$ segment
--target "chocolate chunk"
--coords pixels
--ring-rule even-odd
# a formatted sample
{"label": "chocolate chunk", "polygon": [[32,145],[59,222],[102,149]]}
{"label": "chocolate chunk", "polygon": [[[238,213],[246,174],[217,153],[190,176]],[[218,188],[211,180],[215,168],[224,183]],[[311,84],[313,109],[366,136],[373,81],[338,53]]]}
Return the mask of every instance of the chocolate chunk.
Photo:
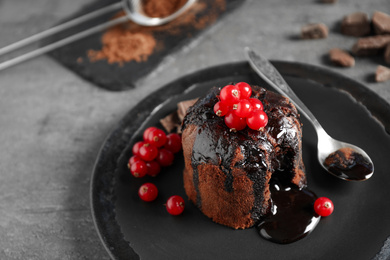
{"label": "chocolate chunk", "polygon": [[356,55],[373,55],[377,54],[387,46],[390,42],[390,35],[376,35],[378,36],[374,36],[366,37],[358,39],[358,40],[352,48],[352,52]]}
{"label": "chocolate chunk", "polygon": [[328,35],[328,28],[325,24],[321,23],[318,23],[314,24],[310,24],[306,25],[301,28],[301,37],[304,39],[315,39],[326,38]]}
{"label": "chocolate chunk", "polygon": [[169,133],[173,132],[175,129],[179,129],[181,124],[181,123],[178,117],[177,111],[174,112],[161,119],[160,118],[160,122],[166,131]]}
{"label": "chocolate chunk", "polygon": [[374,28],[376,34],[390,34],[390,15],[387,14],[382,12],[377,11],[373,13],[372,21]]}
{"label": "chocolate chunk", "polygon": [[330,59],[332,62],[343,67],[353,67],[355,64],[355,59],[348,53],[338,48],[334,48],[329,51]]}
{"label": "chocolate chunk", "polygon": [[379,82],[383,82],[389,80],[390,80],[390,68],[388,68],[384,66],[379,65],[377,68],[376,73],[376,81]]}
{"label": "chocolate chunk", "polygon": [[386,63],[390,64],[390,45],[389,43],[385,49],[384,56],[384,58]]}
{"label": "chocolate chunk", "polygon": [[199,99],[191,99],[193,100],[188,100],[180,102],[177,105],[178,109],[177,111],[178,117],[181,123],[183,120],[185,115],[186,115],[188,108],[195,104],[195,102]]}
{"label": "chocolate chunk", "polygon": [[360,12],[356,12],[348,15],[343,18],[341,26],[341,33],[345,35],[355,36],[358,37],[365,36],[369,34],[370,34],[371,29],[370,22],[368,15],[365,13]]}

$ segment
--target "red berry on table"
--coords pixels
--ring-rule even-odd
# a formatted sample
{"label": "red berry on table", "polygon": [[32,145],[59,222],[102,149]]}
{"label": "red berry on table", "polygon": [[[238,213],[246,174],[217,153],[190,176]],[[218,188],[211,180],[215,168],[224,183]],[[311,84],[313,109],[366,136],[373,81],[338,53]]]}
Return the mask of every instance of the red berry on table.
{"label": "red berry on table", "polygon": [[146,183],[142,185],[141,185],[138,191],[138,194],[139,196],[143,201],[150,202],[156,199],[158,195],[158,190],[156,186],[152,183]]}
{"label": "red berry on table", "polygon": [[156,160],[160,165],[164,167],[168,166],[172,164],[174,160],[174,155],[171,151],[167,150],[169,149],[161,148],[158,153]]}
{"label": "red berry on table", "polygon": [[180,135],[175,133],[172,133],[167,135],[167,139],[165,144],[164,147],[165,148],[174,153],[175,153],[179,152],[182,148],[181,136]]}
{"label": "red berry on table", "polygon": [[156,128],[149,131],[145,141],[151,144],[152,144],[158,148],[163,146],[165,144],[166,140],[166,135],[164,131],[160,129]]}
{"label": "red berry on table", "polygon": [[145,144],[144,143],[143,141],[138,141],[140,142],[137,142],[133,145],[132,150],[133,155],[139,155],[139,151],[140,147],[141,147]]}
{"label": "red berry on table", "polygon": [[131,173],[134,177],[139,178],[144,177],[147,173],[147,166],[145,162],[141,160],[139,160],[132,164],[131,163],[130,170]]}
{"label": "red berry on table", "polygon": [[235,85],[236,86],[239,88],[241,95],[241,99],[249,99],[252,93],[252,89],[250,85],[248,83],[244,82],[240,82]]}
{"label": "red berry on table", "polygon": [[146,161],[150,161],[154,160],[157,156],[158,154],[158,150],[155,146],[150,144],[151,143],[145,143],[139,148],[138,155],[142,160]]}
{"label": "red berry on table", "polygon": [[148,161],[150,162],[146,162],[147,170],[147,175],[154,177],[158,175],[161,169],[161,168],[160,164],[156,161]]}
{"label": "red berry on table", "polygon": [[320,197],[315,201],[314,205],[314,209],[317,214],[323,217],[329,216],[333,212],[334,208],[333,202],[328,198],[324,197]]}
{"label": "red berry on table", "polygon": [[259,99],[255,98],[250,98],[249,100],[252,105],[254,111],[255,110],[263,110],[264,108],[264,107],[262,103]]}
{"label": "red berry on table", "polygon": [[157,129],[157,127],[148,127],[143,133],[143,138],[145,142],[147,139],[147,137],[150,132],[151,131]]}
{"label": "red berry on table", "polygon": [[239,131],[245,128],[247,124],[246,123],[246,119],[241,117],[236,116],[234,112],[233,111],[229,111],[227,115],[225,116],[224,121],[227,127],[231,129],[231,131]]}
{"label": "red berry on table", "polygon": [[174,215],[179,215],[183,212],[185,207],[185,203],[183,198],[177,195],[173,195],[175,196],[172,196],[168,199],[166,204],[166,208],[169,214]]}
{"label": "red berry on table", "polygon": [[136,155],[132,155],[134,156],[131,156],[128,162],[128,167],[130,170],[130,166],[136,162],[136,161],[140,161],[142,159],[138,156]]}
{"label": "red berry on table", "polygon": [[246,122],[249,128],[253,129],[254,130],[260,130],[267,125],[268,121],[268,117],[266,113],[264,111],[260,110],[255,110],[257,111],[253,111],[252,115],[250,117],[246,118]]}
{"label": "red berry on table", "polygon": [[239,117],[246,117],[250,116],[253,110],[252,104],[246,99],[242,99],[235,105],[234,106],[233,110],[236,116],[237,115]]}
{"label": "red berry on table", "polygon": [[231,106],[239,102],[240,98],[240,91],[238,87],[233,85],[226,85],[228,86],[223,87],[221,91],[220,92],[220,101],[221,101],[227,105],[229,106],[229,105]]}
{"label": "red berry on table", "polygon": [[214,111],[217,116],[221,117],[226,115],[226,114],[229,110],[229,106],[227,104],[220,101],[218,101],[214,106]]}

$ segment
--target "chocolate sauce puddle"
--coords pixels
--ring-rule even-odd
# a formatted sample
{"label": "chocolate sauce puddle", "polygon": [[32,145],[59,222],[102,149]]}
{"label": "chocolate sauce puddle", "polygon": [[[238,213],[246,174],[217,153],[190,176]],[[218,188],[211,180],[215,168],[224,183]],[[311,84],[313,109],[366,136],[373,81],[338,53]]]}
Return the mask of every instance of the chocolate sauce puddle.
{"label": "chocolate sauce puddle", "polygon": [[300,189],[296,186],[286,185],[280,183],[276,181],[271,180],[270,186],[271,196],[273,203],[271,213],[264,217],[257,226],[258,231],[262,237],[275,243],[286,244],[294,242],[301,239],[309,234],[316,227],[320,220],[320,217],[314,212],[313,205],[317,197],[314,193],[306,189]]}
{"label": "chocolate sauce puddle", "polygon": [[354,180],[358,181],[363,180],[370,178],[373,173],[373,164],[365,159],[364,156],[359,153],[354,152],[351,148],[341,148],[327,157],[323,165],[328,169],[328,171],[335,175],[345,179]]}

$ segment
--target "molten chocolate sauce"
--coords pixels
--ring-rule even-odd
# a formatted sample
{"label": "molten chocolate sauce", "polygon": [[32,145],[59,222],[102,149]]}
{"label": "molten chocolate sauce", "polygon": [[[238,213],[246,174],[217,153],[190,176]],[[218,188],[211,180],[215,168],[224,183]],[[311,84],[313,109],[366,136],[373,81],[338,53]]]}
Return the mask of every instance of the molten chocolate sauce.
{"label": "molten chocolate sauce", "polygon": [[365,159],[365,157],[359,153],[354,152],[351,148],[342,148],[331,154],[325,159],[324,165],[331,173],[342,178],[350,180],[355,180],[359,181],[368,179],[372,175],[373,171],[373,167],[372,163]]}
{"label": "molten chocolate sauce", "polygon": [[284,244],[292,243],[308,235],[316,226],[319,222],[320,218],[313,210],[313,204],[316,199],[316,195],[312,192],[306,189],[300,189],[295,186],[281,184],[275,181],[270,184],[271,196],[273,203],[271,213],[264,217],[258,225],[257,228],[262,237],[273,242]]}

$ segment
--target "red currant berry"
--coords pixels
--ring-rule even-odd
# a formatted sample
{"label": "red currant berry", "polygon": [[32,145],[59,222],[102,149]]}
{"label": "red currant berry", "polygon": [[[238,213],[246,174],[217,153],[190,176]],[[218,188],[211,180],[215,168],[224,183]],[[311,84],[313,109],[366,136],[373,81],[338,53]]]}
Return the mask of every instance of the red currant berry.
{"label": "red currant berry", "polygon": [[143,133],[143,140],[146,141],[147,141],[149,133],[154,130],[158,128],[156,127],[148,127]]}
{"label": "red currant berry", "polygon": [[131,165],[135,163],[135,162],[140,160],[142,159],[138,156],[136,155],[132,155],[134,156],[131,156],[128,162],[128,167],[130,170]]}
{"label": "red currant berry", "polygon": [[132,164],[131,163],[130,170],[131,173],[134,177],[139,178],[144,177],[147,173],[147,166],[145,162],[141,160],[140,160],[138,161],[137,161]]}
{"label": "red currant berry", "polygon": [[164,131],[160,129],[156,128],[151,130],[150,130],[147,136],[146,142],[152,144],[158,148],[163,146],[165,144],[166,140],[166,135]]}
{"label": "red currant berry", "polygon": [[246,119],[246,124],[247,122],[248,127],[254,130],[259,130],[267,125],[268,121],[268,117],[266,113],[264,111],[260,110],[255,110],[257,111],[253,111],[252,115]]}
{"label": "red currant berry", "polygon": [[253,108],[250,102],[246,99],[241,99],[238,104],[234,106],[233,110],[236,116],[241,117],[248,117],[251,115]]}
{"label": "red currant berry", "polygon": [[154,184],[150,183],[146,183],[142,185],[141,185],[138,191],[138,194],[139,196],[143,201],[150,202],[156,199],[158,194],[158,190],[156,186]]}
{"label": "red currant berry", "polygon": [[156,159],[159,164],[164,167],[168,166],[172,164],[174,160],[174,154],[170,151],[167,149],[163,148],[161,149],[160,149],[158,154],[157,159]]}
{"label": "red currant berry", "polygon": [[173,195],[175,196],[172,196],[168,199],[166,204],[166,208],[169,214],[174,215],[179,215],[183,212],[185,207],[185,203],[183,198],[177,195]]}
{"label": "red currant berry", "polygon": [[148,161],[150,162],[146,162],[147,170],[147,175],[154,177],[158,175],[161,169],[161,168],[158,162],[156,161]]}
{"label": "red currant berry", "polygon": [[142,160],[146,161],[150,161],[154,160],[157,156],[158,152],[158,150],[155,146],[148,143],[144,143],[139,149],[138,155]]}
{"label": "red currant berry", "polygon": [[324,197],[320,197],[315,201],[314,205],[314,209],[317,214],[323,217],[329,216],[333,212],[334,208],[333,202],[328,198]]}
{"label": "red currant berry", "polygon": [[264,108],[264,107],[262,103],[259,99],[255,98],[250,98],[249,100],[252,105],[254,111],[255,110],[263,110]]}
{"label": "red currant berry", "polygon": [[229,110],[229,106],[224,103],[220,101],[218,102],[214,105],[214,111],[217,116],[222,117],[222,116],[226,115],[226,114]]}
{"label": "red currant berry", "polygon": [[252,93],[252,89],[250,85],[248,83],[242,82],[240,82],[235,85],[236,86],[239,88],[241,95],[241,99],[249,99]]}
{"label": "red currant berry", "polygon": [[237,103],[240,99],[240,92],[239,88],[233,85],[226,85],[220,92],[220,100],[224,103],[229,106],[229,105],[231,106]]}
{"label": "red currant berry", "polygon": [[164,144],[164,148],[165,148],[174,153],[175,153],[179,152],[182,148],[181,136],[180,135],[175,133],[172,133],[167,135],[167,140],[165,146]]}
{"label": "red currant berry", "polygon": [[242,130],[247,126],[245,118],[240,117],[236,116],[234,112],[233,111],[229,111],[229,113],[225,116],[224,120],[226,125],[232,130],[230,131],[238,131]]}
{"label": "red currant berry", "polygon": [[140,142],[135,143],[132,148],[132,151],[133,155],[138,155],[139,157],[139,152],[140,146],[141,148],[144,144],[144,142],[142,141],[138,141]]}

